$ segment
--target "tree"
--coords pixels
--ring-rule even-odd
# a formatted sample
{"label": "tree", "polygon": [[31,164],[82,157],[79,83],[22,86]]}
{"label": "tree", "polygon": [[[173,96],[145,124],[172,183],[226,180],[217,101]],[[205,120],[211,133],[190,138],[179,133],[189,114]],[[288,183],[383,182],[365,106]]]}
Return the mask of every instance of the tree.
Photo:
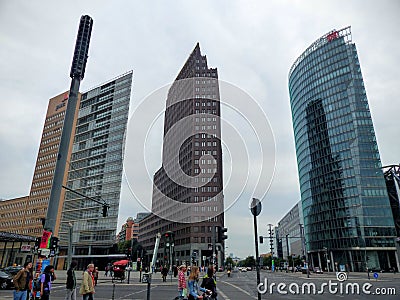
{"label": "tree", "polygon": [[256,263],[254,256],[249,256],[245,259],[244,264],[244,266],[249,267],[254,267]]}
{"label": "tree", "polygon": [[[128,253],[133,255],[133,257],[131,258],[136,258],[137,260],[137,250],[142,246],[138,243],[137,239],[133,239],[131,242],[131,240],[123,241],[125,242],[118,243],[118,252],[121,253]],[[129,251],[130,247],[132,249]]]}
{"label": "tree", "polygon": [[235,264],[232,258],[233,257],[227,257],[225,263],[226,266],[231,266],[231,267],[235,266]]}

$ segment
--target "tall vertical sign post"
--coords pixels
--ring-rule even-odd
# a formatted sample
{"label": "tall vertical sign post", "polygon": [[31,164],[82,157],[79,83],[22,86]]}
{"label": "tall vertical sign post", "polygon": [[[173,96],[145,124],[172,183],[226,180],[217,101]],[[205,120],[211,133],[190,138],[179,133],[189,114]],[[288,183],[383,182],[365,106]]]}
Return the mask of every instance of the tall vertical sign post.
{"label": "tall vertical sign post", "polygon": [[[259,258],[258,239],[257,218],[257,217],[260,213],[262,208],[261,203],[259,199],[253,198],[250,209],[252,214],[253,214],[254,226],[255,247],[256,253],[256,262],[257,282],[257,287],[259,286],[260,282],[260,269]],[[261,295],[259,291],[259,289],[257,292],[258,296],[258,300],[261,300]]]}
{"label": "tall vertical sign post", "polygon": [[70,144],[71,135],[73,132],[73,126],[78,97],[80,82],[84,77],[85,69],[88,56],[89,45],[93,23],[92,17],[85,15],[81,17],[79,27],[74,53],[70,74],[71,79],[72,78],[62,132],[54,174],[47,213],[45,223],[45,230],[54,232],[59,206],[63,181],[67,163],[67,157]]}

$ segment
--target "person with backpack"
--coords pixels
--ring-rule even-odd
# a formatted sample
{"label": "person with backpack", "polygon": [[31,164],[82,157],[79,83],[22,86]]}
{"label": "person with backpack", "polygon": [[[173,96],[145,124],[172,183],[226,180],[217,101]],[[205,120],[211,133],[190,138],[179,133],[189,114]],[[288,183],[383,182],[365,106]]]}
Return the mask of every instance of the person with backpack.
{"label": "person with backpack", "polygon": [[210,266],[207,271],[207,274],[203,277],[203,281],[202,282],[201,287],[205,288],[211,291],[212,292],[211,297],[211,299],[217,300],[216,282],[214,278],[214,270],[213,266]]}
{"label": "person with backpack", "polygon": [[72,261],[69,268],[67,272],[66,291],[66,295],[65,300],[76,300],[76,282],[75,269],[77,265],[77,263],[76,261]]}
{"label": "person with backpack", "polygon": [[54,272],[54,266],[50,265],[49,265],[47,266],[46,266],[43,272],[44,273],[40,275],[40,279],[41,287],[40,294],[41,300],[49,300],[50,298],[51,287],[52,283],[56,278]]}
{"label": "person with backpack", "polygon": [[13,299],[16,300],[26,300],[27,298],[27,292],[30,288],[29,287],[30,281],[32,278],[32,262],[26,262],[21,270],[14,276],[13,281],[15,289],[14,292]]}

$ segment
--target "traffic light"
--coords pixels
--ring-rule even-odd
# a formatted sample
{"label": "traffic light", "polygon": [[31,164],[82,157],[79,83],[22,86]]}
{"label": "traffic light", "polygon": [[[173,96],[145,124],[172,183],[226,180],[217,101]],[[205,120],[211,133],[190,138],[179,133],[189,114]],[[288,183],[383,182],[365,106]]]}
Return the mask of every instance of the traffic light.
{"label": "traffic light", "polygon": [[109,206],[104,204],[102,208],[102,215],[103,217],[107,217],[108,214],[108,210]]}
{"label": "traffic light", "polygon": [[263,244],[263,236],[259,236],[259,240],[260,244]]}
{"label": "traffic light", "polygon": [[222,243],[224,240],[228,238],[228,236],[224,234],[229,230],[226,228],[222,227],[218,227],[218,240],[217,238],[218,243]]}
{"label": "traffic light", "polygon": [[169,247],[174,240],[174,236],[172,231],[168,231],[164,234],[165,246],[168,247]]}
{"label": "traffic light", "polygon": [[41,238],[42,237],[36,237],[34,247],[34,251],[36,254],[39,248],[40,248]]}
{"label": "traffic light", "polygon": [[50,242],[50,247],[48,248],[53,249],[57,249],[58,247],[59,239],[56,237],[51,237]]}

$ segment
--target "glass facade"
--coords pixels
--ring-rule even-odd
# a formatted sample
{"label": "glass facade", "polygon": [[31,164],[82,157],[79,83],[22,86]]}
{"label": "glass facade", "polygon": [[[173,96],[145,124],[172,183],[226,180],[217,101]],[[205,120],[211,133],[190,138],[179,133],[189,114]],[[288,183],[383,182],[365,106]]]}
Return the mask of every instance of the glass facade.
{"label": "glass facade", "polygon": [[69,169],[67,185],[70,189],[100,201],[106,201],[110,206],[107,217],[102,217],[102,204],[90,200],[70,191],[66,192],[63,208],[60,232],[60,241],[68,241],[68,223],[73,223],[73,238],[74,254],[105,254],[115,241],[117,225],[122,176],[125,135],[128,117],[133,72],[131,71],[113,80],[82,94]]}
{"label": "glass facade", "polygon": [[[363,270],[367,267],[384,269],[399,265],[395,250],[395,230],[376,141],[356,48],[351,39],[350,26],[338,31],[334,30],[318,39],[296,60],[289,73],[289,88],[303,211],[307,249],[314,264],[332,269],[336,266],[343,265],[350,270]],[[324,252],[326,261],[332,261],[331,265],[324,261]]]}

